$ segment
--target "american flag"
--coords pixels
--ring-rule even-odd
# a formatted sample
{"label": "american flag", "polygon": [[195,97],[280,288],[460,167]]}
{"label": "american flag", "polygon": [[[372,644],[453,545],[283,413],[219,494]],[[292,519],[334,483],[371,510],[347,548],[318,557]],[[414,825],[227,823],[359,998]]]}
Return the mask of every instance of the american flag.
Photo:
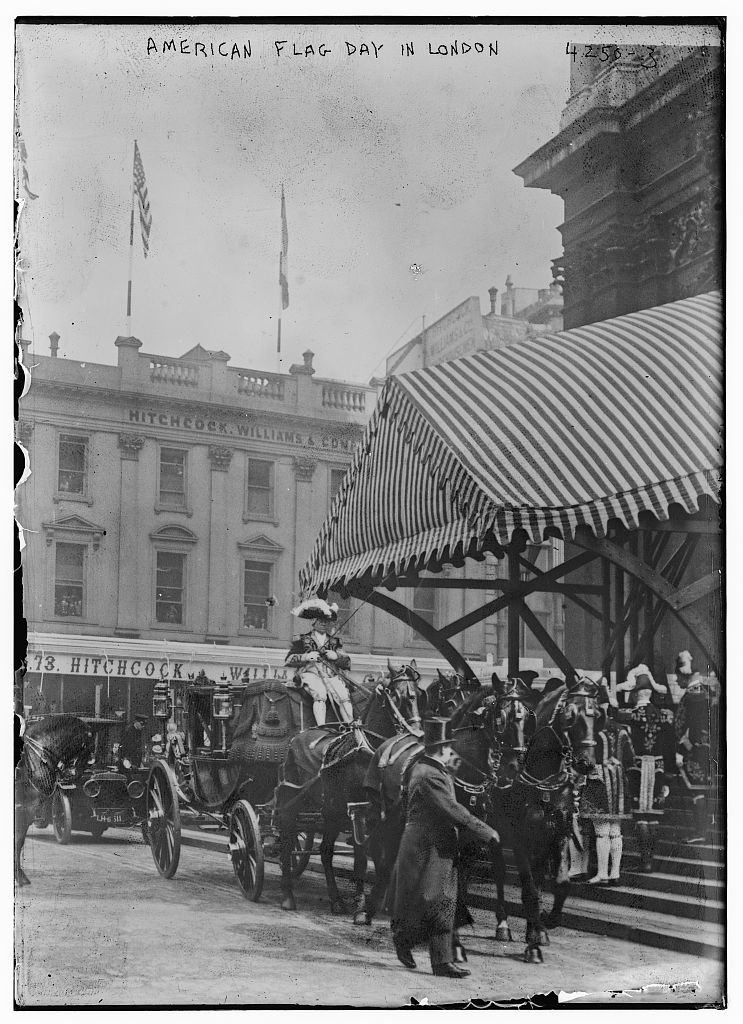
{"label": "american flag", "polygon": [[134,188],[138,198],[141,232],[144,253],[145,259],[148,254],[149,242],[152,220],[143,164],[136,140],[135,142],[133,175],[134,181]]}
{"label": "american flag", "polygon": [[288,279],[288,233],[285,198],[282,184],[281,197],[281,221],[282,247],[280,257],[280,264],[279,281],[281,292],[282,309],[288,308],[289,302]]}

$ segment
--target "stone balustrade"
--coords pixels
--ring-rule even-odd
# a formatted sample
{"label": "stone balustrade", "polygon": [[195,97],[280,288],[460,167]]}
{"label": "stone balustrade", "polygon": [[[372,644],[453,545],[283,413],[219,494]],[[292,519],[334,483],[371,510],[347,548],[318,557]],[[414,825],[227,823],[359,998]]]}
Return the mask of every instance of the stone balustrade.
{"label": "stone balustrade", "polygon": [[363,414],[366,409],[366,391],[341,384],[322,383],[322,407]]}
{"label": "stone balustrade", "polygon": [[283,402],[285,395],[285,381],[281,376],[269,374],[260,371],[235,368],[230,368],[230,372],[238,376],[237,390],[239,394],[254,397],[271,399]]}
{"label": "stone balustrade", "polygon": [[150,380],[154,383],[162,383],[195,387],[199,386],[200,365],[192,363],[187,363],[179,359],[163,356],[141,353],[142,357],[148,358],[150,367]]}

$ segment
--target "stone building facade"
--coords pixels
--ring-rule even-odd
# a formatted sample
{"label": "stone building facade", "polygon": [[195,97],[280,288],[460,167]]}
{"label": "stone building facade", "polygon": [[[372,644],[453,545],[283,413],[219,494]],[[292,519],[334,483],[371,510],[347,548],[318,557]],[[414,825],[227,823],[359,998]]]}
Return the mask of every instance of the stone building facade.
{"label": "stone building facade", "polygon": [[547,189],[564,199],[563,255],[553,261],[553,275],[563,288],[565,329],[568,329],[713,290],[721,285],[720,237],[722,204],[721,173],[722,148],[721,57],[720,47],[578,46],[571,67],[570,96],[561,118],[560,132],[514,169],[527,187]]}
{"label": "stone building facade", "polygon": [[[52,703],[69,711],[146,710],[155,678],[182,678],[204,667],[232,678],[246,665],[280,667],[292,636],[303,627],[289,612],[298,600],[298,570],[306,560],[375,404],[375,389],[318,377],[311,351],[285,375],[230,366],[230,355],[198,345],[178,359],[143,352],[138,338],[117,338],[118,365],[96,364],[58,358],[53,336],[50,357],[26,352],[25,364],[32,367],[30,388],[20,403],[17,437],[29,454],[30,475],[17,489],[16,517],[23,528],[23,611],[29,631],[27,690],[43,689]],[[339,623],[356,672],[383,671],[387,660],[415,656],[430,676],[441,662],[425,641],[387,614],[331,594],[340,603]],[[474,663],[485,659],[485,626],[468,631],[463,651]],[[449,618],[449,607],[435,607],[429,614]],[[460,612],[459,599],[453,596],[452,618]]]}
{"label": "stone building facade", "polygon": [[[573,328],[706,292],[722,286],[722,61],[720,47],[577,46],[571,66],[570,94],[557,134],[514,169],[528,188],[547,188],[564,200],[565,216],[560,228],[565,252],[553,261],[553,274],[563,291],[565,329]],[[588,614],[568,602],[565,611],[565,651],[575,664],[599,665],[603,644]],[[677,651],[689,648],[703,670],[702,653],[669,615],[657,634],[651,659],[659,674],[672,671]],[[698,544],[690,579],[721,567],[720,539],[710,536]],[[571,576],[574,582],[599,583],[591,567]],[[567,556],[578,552],[567,544]]]}

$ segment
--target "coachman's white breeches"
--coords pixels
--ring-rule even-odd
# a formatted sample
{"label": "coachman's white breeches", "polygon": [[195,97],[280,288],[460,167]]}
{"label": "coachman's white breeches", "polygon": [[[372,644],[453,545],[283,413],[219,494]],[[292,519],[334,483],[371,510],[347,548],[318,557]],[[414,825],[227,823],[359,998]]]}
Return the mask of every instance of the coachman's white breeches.
{"label": "coachman's white breeches", "polygon": [[322,677],[315,671],[305,671],[301,673],[302,684],[313,699],[313,711],[317,725],[324,725],[326,718],[326,703],[329,695],[337,707],[341,720],[348,722],[353,721],[354,714],[347,687],[339,677],[329,674]]}

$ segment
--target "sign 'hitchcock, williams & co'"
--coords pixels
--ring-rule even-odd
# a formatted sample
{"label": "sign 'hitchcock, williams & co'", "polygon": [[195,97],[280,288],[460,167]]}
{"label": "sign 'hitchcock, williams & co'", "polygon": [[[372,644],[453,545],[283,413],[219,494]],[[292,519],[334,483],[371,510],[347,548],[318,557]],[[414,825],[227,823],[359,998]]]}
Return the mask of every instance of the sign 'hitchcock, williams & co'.
{"label": "sign 'hitchcock, williams & co'", "polygon": [[147,425],[194,431],[225,437],[229,436],[251,440],[268,441],[307,448],[321,449],[354,453],[359,439],[329,435],[322,435],[307,433],[288,428],[278,428],[260,424],[219,419],[213,419],[200,415],[188,415],[160,413],[149,410],[128,409],[128,415],[130,424]]}

